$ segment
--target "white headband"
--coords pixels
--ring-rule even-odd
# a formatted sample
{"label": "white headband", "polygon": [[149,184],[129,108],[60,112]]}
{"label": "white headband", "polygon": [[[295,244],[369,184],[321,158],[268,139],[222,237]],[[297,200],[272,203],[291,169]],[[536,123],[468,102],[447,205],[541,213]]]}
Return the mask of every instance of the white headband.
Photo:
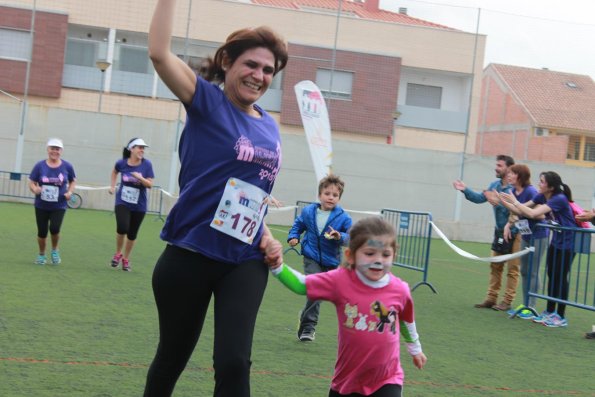
{"label": "white headband", "polygon": [[128,144],[127,149],[129,150],[133,148],[134,146],[138,146],[149,147],[142,138],[137,138]]}

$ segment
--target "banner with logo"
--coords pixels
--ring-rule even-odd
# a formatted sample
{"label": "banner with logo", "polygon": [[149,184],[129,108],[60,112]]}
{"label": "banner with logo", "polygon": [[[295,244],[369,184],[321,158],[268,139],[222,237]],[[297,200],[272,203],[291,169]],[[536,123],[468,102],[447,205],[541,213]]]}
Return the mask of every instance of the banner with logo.
{"label": "banner with logo", "polygon": [[294,86],[294,88],[298,104],[316,175],[317,181],[330,174],[332,165],[332,150],[330,125],[326,105],[323,97],[318,87],[311,81],[306,80],[300,82]]}

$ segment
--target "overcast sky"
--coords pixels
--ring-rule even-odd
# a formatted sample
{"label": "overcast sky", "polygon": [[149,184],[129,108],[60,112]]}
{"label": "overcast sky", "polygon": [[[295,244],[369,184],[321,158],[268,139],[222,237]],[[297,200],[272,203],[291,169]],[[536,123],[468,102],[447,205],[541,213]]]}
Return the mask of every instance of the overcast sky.
{"label": "overcast sky", "polygon": [[400,7],[406,7],[410,16],[449,26],[455,28],[474,33],[477,29],[478,9],[481,9],[479,21],[479,33],[487,35],[487,41],[484,66],[490,63],[499,63],[536,68],[547,68],[551,70],[588,75],[595,80],[595,1],[590,0],[418,0],[380,0],[380,8],[397,12]]}

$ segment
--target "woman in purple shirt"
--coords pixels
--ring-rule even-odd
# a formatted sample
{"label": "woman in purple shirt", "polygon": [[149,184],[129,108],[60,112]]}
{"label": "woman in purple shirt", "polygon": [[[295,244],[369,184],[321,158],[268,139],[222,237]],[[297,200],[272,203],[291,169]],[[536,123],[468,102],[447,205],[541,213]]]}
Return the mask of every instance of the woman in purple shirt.
{"label": "woman in purple shirt", "polygon": [[281,260],[280,252],[264,255],[265,250],[274,239],[263,221],[269,199],[281,162],[280,134],[275,120],[256,103],[268,89],[275,75],[285,67],[288,57],[286,43],[267,27],[242,29],[232,33],[206,64],[201,78],[170,49],[176,0],[158,0],[149,31],[149,55],[159,76],[185,107],[188,118],[180,140],[179,199],[168,215],[161,236],[168,244],[157,263],[153,275],[153,289],[159,316],[159,346],[148,373],[144,396],[170,396],[199,339],[210,302],[214,298],[214,333],[213,362],[215,382],[214,396],[249,397],[250,393],[251,348],[256,318],[264,293],[268,276],[266,260]]}
{"label": "woman in purple shirt", "polygon": [[[576,223],[569,202],[572,201],[572,194],[570,189],[556,172],[548,171],[540,174],[539,193],[530,201],[522,204],[512,193],[500,193],[503,204],[513,212],[534,219],[539,219],[544,216],[553,223],[564,228],[553,232],[547,253],[546,264],[548,279],[547,294],[553,298],[568,299],[569,287],[569,274],[572,262],[575,255],[574,249],[574,232],[565,228],[576,228]],[[546,310],[539,316],[532,320],[550,327],[564,327],[568,325],[565,316],[565,304],[548,300]]]}
{"label": "woman in purple shirt", "polygon": [[116,269],[122,261],[122,270],[131,271],[129,260],[131,252],[135,243],[140,226],[147,210],[147,189],[152,188],[154,175],[151,162],[143,156],[147,145],[142,138],[132,138],[123,150],[123,158],[117,161],[112,172],[109,193],[114,194],[118,174],[121,174],[121,182],[116,193],[115,210],[117,224],[116,245],[116,252],[111,261],[111,266]]}
{"label": "woman in purple shirt", "polygon": [[51,263],[55,265],[61,263],[59,248],[60,230],[67,206],[67,202],[70,198],[75,187],[75,180],[76,176],[72,165],[68,162],[61,159],[63,148],[63,142],[59,139],[53,138],[48,140],[47,147],[48,158],[35,164],[29,176],[29,189],[35,196],[34,203],[38,233],[37,238],[39,249],[39,253],[35,263],[41,265],[47,264],[47,259],[45,254],[48,229],[51,236]]}

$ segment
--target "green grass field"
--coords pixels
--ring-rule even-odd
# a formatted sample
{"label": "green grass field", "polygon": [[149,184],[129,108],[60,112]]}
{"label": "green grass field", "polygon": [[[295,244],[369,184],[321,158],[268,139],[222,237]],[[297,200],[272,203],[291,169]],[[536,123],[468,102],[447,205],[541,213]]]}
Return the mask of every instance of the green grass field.
{"label": "green grass field", "polygon": [[[0,202],[0,397],[133,397],[142,395],[146,373],[155,351],[158,336],[156,311],[151,290],[152,269],[165,244],[158,237],[162,222],[150,215],[145,219],[131,261],[133,272],[114,271],[108,265],[115,246],[115,218],[108,211],[68,210],[63,224],[61,248],[63,263],[58,266],[33,265],[37,252],[34,213],[31,205]],[[437,295],[423,285],[414,292],[418,330],[429,362],[423,371],[415,370],[406,352],[402,356],[406,377],[404,395],[409,396],[595,396],[594,363],[595,341],[582,337],[595,322],[594,312],[569,307],[567,311],[568,329],[551,329],[519,319],[511,320],[502,312],[474,309],[473,304],[483,300],[488,281],[488,265],[461,258],[438,239],[432,242],[429,281],[439,290]],[[294,397],[327,395],[336,352],[336,317],[332,305],[323,303],[316,342],[303,344],[295,336],[298,313],[304,303],[304,297],[294,295],[271,277],[259,316],[253,350],[252,390],[254,396]],[[174,397],[212,395],[213,375],[211,368],[212,324],[210,315],[195,353],[178,383]],[[488,255],[488,244],[457,243],[461,248],[480,256]],[[395,273],[412,285],[421,280],[421,273],[395,267]],[[285,241],[286,227],[271,226],[277,237]],[[299,257],[289,254],[286,261],[299,269],[302,265]]]}

